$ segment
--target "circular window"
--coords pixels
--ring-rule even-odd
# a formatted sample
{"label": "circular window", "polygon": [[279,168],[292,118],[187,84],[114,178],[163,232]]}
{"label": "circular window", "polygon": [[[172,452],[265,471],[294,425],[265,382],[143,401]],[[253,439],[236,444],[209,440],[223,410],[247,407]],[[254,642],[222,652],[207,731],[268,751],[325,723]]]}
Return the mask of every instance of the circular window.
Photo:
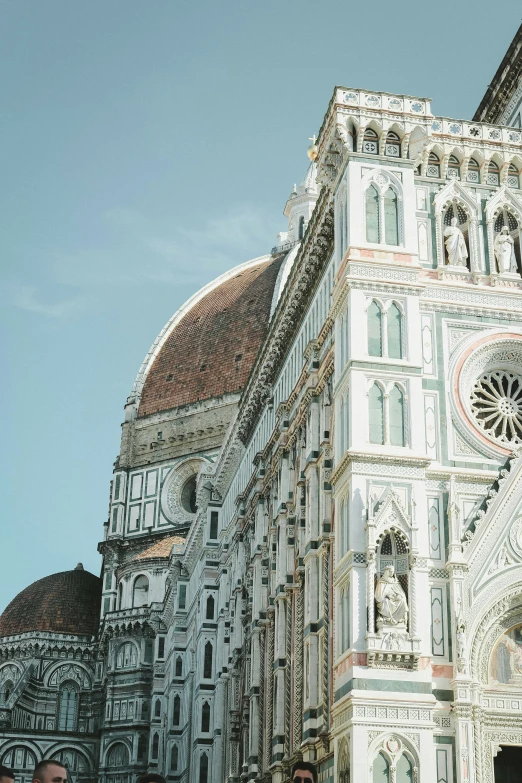
{"label": "circular window", "polygon": [[522,377],[514,373],[500,370],[483,374],[476,382],[471,395],[471,408],[477,424],[491,437],[501,443],[522,443]]}
{"label": "circular window", "polygon": [[197,510],[196,493],[196,475],[194,475],[185,482],[181,494],[181,503],[184,509],[188,513],[195,514]]}

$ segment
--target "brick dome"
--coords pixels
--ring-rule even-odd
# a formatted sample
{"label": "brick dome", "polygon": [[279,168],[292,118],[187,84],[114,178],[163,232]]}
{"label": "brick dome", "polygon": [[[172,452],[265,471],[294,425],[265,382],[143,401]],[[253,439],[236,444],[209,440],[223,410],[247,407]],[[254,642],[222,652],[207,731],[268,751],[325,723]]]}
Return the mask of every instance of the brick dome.
{"label": "brick dome", "polygon": [[211,286],[210,290],[185,308],[182,316],[167,333],[146,373],[138,411],[139,418],[145,416],[187,404],[241,391],[245,385],[267,331],[275,285],[284,256],[280,255],[242,266]]}
{"label": "brick dome", "polygon": [[20,592],[8,606],[0,617],[0,637],[4,637],[38,631],[91,636],[96,634],[99,622],[102,585],[101,579],[86,570],[79,564],[76,569],[58,573],[42,578]]}

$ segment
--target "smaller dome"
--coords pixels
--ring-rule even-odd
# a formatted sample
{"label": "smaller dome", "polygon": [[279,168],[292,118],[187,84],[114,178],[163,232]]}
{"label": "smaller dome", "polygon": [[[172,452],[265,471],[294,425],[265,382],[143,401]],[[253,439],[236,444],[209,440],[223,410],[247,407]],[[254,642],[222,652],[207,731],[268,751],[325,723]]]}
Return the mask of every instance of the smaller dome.
{"label": "smaller dome", "polygon": [[0,617],[0,638],[37,631],[86,636],[96,635],[99,623],[102,585],[102,580],[93,574],[83,569],[79,564],[74,570],[62,572],[42,578],[20,592],[7,607]]}

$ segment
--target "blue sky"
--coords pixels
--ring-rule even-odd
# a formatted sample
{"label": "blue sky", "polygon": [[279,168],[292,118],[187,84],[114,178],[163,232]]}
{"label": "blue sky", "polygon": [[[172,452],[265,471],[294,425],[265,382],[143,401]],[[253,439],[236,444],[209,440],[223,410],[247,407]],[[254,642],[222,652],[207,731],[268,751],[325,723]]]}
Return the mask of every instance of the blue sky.
{"label": "blue sky", "polygon": [[520,0],[505,0],[500,18],[486,2],[424,4],[407,0],[403,4],[297,0],[185,3],[168,0],[0,1],[0,39],[3,65],[0,77],[2,116],[0,232],[2,280],[0,310],[4,377],[1,385],[3,420],[0,611],[24,586],[49,573],[73,568],[79,560],[97,574],[101,563],[96,549],[107,513],[112,464],[118,452],[123,405],[146,351],[170,315],[198,288],[232,266],[268,251],[285,225],[282,210],[293,183],[305,174],[308,137],[318,130],[335,84],[431,97],[434,114],[471,117],[520,22]]}

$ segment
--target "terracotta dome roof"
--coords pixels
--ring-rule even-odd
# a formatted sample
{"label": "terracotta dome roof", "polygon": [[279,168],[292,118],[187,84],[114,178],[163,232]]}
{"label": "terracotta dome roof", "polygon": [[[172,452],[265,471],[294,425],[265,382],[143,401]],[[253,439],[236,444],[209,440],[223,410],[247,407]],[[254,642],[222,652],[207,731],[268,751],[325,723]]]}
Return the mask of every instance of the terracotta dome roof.
{"label": "terracotta dome roof", "polygon": [[193,304],[169,333],[147,373],[142,391],[138,414],[141,417],[190,403],[240,391],[244,388],[259,350],[266,335],[274,290],[283,255],[238,269]]}
{"label": "terracotta dome roof", "polygon": [[0,638],[30,632],[39,631],[90,636],[96,634],[99,622],[102,585],[101,579],[86,570],[80,564],[74,570],[57,573],[38,580],[18,594],[8,606],[0,617]]}

